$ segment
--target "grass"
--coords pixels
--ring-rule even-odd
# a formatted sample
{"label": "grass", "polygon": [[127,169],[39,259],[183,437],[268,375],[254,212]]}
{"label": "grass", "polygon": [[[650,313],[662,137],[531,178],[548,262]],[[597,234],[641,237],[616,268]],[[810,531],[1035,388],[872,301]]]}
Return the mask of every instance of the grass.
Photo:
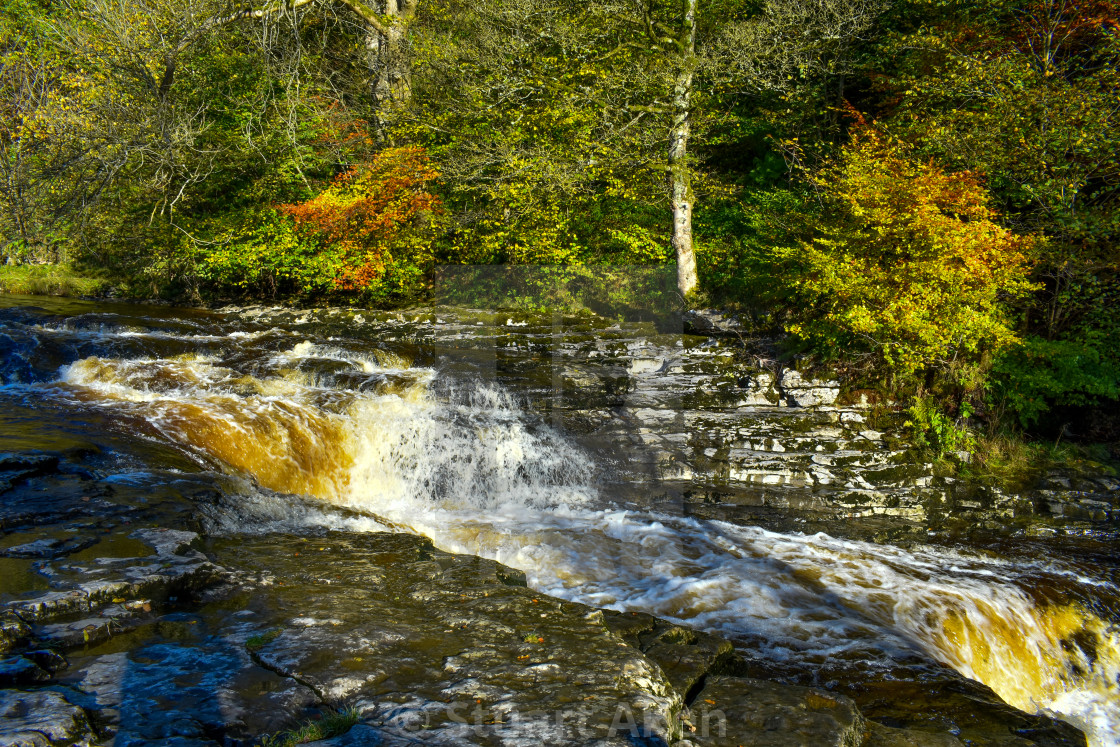
{"label": "grass", "polygon": [[108,291],[113,284],[93,270],[79,269],[67,264],[35,264],[33,265],[0,265],[0,292],[9,294],[26,295],[42,295],[76,297],[101,295]]}
{"label": "grass", "polygon": [[329,711],[323,714],[320,719],[306,722],[292,729],[263,737],[260,743],[261,747],[291,747],[337,736],[346,732],[360,720],[358,713],[354,708],[341,711]]}
{"label": "grass", "polygon": [[1029,441],[1011,433],[977,438],[973,463],[968,470],[971,475],[1013,490],[1029,489],[1049,470],[1058,470],[1067,474],[1120,474],[1120,467],[1106,445],[1073,443]]}

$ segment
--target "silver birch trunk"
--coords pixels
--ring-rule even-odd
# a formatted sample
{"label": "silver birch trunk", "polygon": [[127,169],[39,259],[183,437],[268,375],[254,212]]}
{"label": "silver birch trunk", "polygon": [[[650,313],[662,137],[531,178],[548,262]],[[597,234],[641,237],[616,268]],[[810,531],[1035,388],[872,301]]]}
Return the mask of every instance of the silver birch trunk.
{"label": "silver birch trunk", "polygon": [[693,247],[692,224],[693,198],[691,187],[691,172],[687,160],[689,139],[691,128],[691,102],[695,72],[696,22],[698,0],[688,0],[684,23],[682,64],[674,82],[668,160],[672,217],[671,245],[676,255],[678,271],[678,290],[684,298],[697,288],[698,281],[696,261]]}

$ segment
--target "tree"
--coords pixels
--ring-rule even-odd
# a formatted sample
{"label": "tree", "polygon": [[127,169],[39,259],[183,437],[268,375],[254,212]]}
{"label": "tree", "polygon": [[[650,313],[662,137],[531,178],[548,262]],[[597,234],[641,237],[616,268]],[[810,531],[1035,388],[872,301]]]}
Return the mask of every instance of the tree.
{"label": "tree", "polygon": [[980,383],[975,371],[994,353],[1016,342],[1007,306],[1033,289],[1028,279],[1031,238],[1016,235],[999,225],[987,194],[975,176],[967,172],[949,173],[931,162],[920,162],[908,156],[903,148],[869,127],[862,127],[835,162],[812,177],[827,210],[814,238],[789,250],[784,257],[791,280],[790,292],[801,309],[788,330],[824,350],[851,356],[860,351],[901,379],[917,378],[920,385],[931,375],[951,373],[964,389],[973,389]]}
{"label": "tree", "polygon": [[573,1],[499,0],[495,2],[428,2],[413,29],[416,61],[412,107],[397,119],[396,137],[424,144],[440,167],[448,206],[458,217],[444,244],[448,257],[480,263],[577,264],[592,261],[636,263],[664,261],[664,135],[644,124],[657,114],[632,106],[637,100],[647,105],[650,81],[644,68],[633,63],[634,50],[620,44],[610,7]]}
{"label": "tree", "polygon": [[910,34],[898,35],[886,49],[897,65],[889,88],[899,97],[889,120],[892,130],[914,144],[916,151],[956,168],[983,173],[1006,223],[1019,231],[1044,235],[1033,273],[1037,290],[1020,305],[1026,346],[1010,350],[997,367],[998,387],[1024,420],[1035,420],[1052,405],[1088,406],[1120,390],[1120,359],[1112,342],[1120,332],[1120,260],[1114,248],[1120,236],[1120,63],[1120,23],[1115,0],[1032,0],[1028,2],[948,3],[940,19]]}
{"label": "tree", "polygon": [[56,92],[59,72],[48,55],[38,48],[27,35],[12,28],[0,28],[0,107],[0,199],[6,224],[2,260],[22,258],[33,245],[40,243],[42,230],[54,223],[51,207],[57,207],[57,200],[51,200],[51,180],[48,174],[56,164],[47,142],[39,133]]}
{"label": "tree", "polygon": [[688,151],[694,115],[698,81],[702,76],[722,86],[738,87],[750,91],[784,91],[812,77],[843,75],[848,70],[850,49],[872,26],[882,8],[882,0],[766,0],[760,12],[746,15],[741,7],[720,7],[706,25],[714,32],[700,38],[704,48],[698,48],[698,30],[702,25],[697,0],[686,0],[679,16],[679,31],[674,35],[670,24],[658,22],[654,0],[636,0],[638,12],[630,17],[644,21],[648,51],[670,55],[673,80],[669,105],[669,134],[668,165],[672,214],[672,244],[678,261],[678,288],[685,297],[698,286],[692,227],[694,201]]}
{"label": "tree", "polygon": [[[419,112],[415,112],[413,133],[429,144],[447,180],[486,193],[509,208],[525,194],[498,196],[498,185],[525,184],[534,195],[598,193],[600,203],[622,194],[643,218],[667,207],[667,243],[677,262],[679,292],[686,297],[698,286],[693,233],[695,162],[691,146],[697,135],[697,111],[709,102],[702,99],[705,83],[739,81],[752,73],[743,65],[753,55],[781,56],[772,49],[746,46],[744,34],[728,36],[720,30],[749,11],[743,2],[724,2],[704,11],[699,1],[619,0],[604,3],[498,0],[494,2],[426,4],[423,21],[415,26],[423,61],[417,71]],[[847,23],[843,4],[827,4],[829,12],[805,17],[813,23],[792,43],[826,46],[818,36],[839,33],[844,39],[865,29],[873,0],[854,4],[861,20]],[[772,0],[750,24],[752,29],[770,29],[787,0]],[[751,84],[754,91],[768,89],[769,83],[760,79]]]}

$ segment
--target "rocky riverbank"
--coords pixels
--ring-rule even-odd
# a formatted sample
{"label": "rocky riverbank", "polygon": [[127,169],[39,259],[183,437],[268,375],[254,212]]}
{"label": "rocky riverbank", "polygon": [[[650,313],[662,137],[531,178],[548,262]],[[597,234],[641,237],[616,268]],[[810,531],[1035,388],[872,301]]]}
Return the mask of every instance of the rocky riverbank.
{"label": "rocky riverbank", "polygon": [[639,613],[603,611],[526,589],[524,573],[489,560],[439,551],[426,538],[403,533],[326,531],[302,536],[280,533],[207,537],[202,533],[226,512],[240,510],[205,483],[168,472],[133,485],[99,478],[83,467],[82,453],[62,458],[5,454],[2,523],[5,603],[0,614],[0,713],[0,745],[248,745],[331,711],[353,711],[358,724],[322,745],[429,744],[534,745],[596,744],[917,746],[982,745],[1078,745],[1085,740],[1074,727],[1007,707],[989,690],[946,669],[921,688],[883,689],[864,710],[839,692],[772,681],[727,640]]}
{"label": "rocky riverbank", "polygon": [[[351,310],[240,309],[220,317],[192,311],[153,319],[115,308],[60,316],[18,311],[4,333],[6,390],[0,432],[0,745],[254,745],[325,716],[345,732],[320,739],[320,745],[836,745],[841,746],[1083,745],[1086,737],[1069,723],[1022,712],[906,640],[876,663],[873,636],[890,629],[857,607],[890,597],[887,590],[828,585],[832,565],[867,565],[866,549],[845,547],[803,567],[756,548],[752,564],[730,565],[750,553],[746,541],[707,537],[716,525],[768,527],[782,543],[823,531],[837,537],[948,544],[947,529],[964,524],[1022,544],[1047,533],[1073,540],[1114,537],[1120,504],[1116,481],[1103,475],[1052,475],[1026,492],[1010,494],[941,477],[906,441],[900,413],[840,388],[831,378],[749,357],[723,318],[691,319],[691,334],[653,324],[443,310],[375,315]],[[381,474],[382,503],[348,499],[385,462],[428,475],[408,488],[428,492],[415,510],[416,527],[429,513],[461,522],[444,542],[517,557],[543,577],[554,572],[553,596],[532,588],[515,564],[445,550],[381,512],[397,498]],[[555,514],[531,514],[532,491],[550,489],[572,442],[594,458],[593,488],[610,501],[604,515],[573,504]],[[625,599],[607,581],[616,573],[647,574],[641,590],[719,584],[723,574],[769,573],[791,589],[789,600],[762,582],[751,598],[696,592],[664,603]],[[775,650],[761,626],[722,636],[680,620],[735,604],[775,611],[806,627]],[[483,502],[457,508],[464,476],[523,501],[512,523],[473,524],[456,517],[498,510]],[[1070,655],[1057,676],[1069,676],[1104,652],[1108,631],[1067,623],[1057,631]],[[965,642],[971,623],[952,611],[932,624],[982,662],[996,659],[996,641]],[[1081,610],[1053,575],[1042,575],[1030,611]],[[485,386],[457,395],[454,386],[493,380],[558,437],[525,435],[537,425]],[[621,512],[643,526],[677,521],[690,534],[610,535]],[[942,556],[896,557],[914,583],[935,577]],[[818,630],[865,636],[866,645],[809,650]],[[390,446],[422,440],[424,449],[388,449],[365,462],[349,447],[379,440]],[[587,572],[615,610],[577,602],[582,582]],[[553,548],[577,556],[604,553],[599,564],[547,566]],[[1107,557],[1093,570],[1100,595],[1112,587],[1116,568]],[[350,492],[335,495],[307,477],[315,468],[329,474]],[[53,382],[75,360],[100,377]],[[512,488],[479,466],[460,467],[486,458],[511,475]],[[323,489],[323,497],[303,497],[269,483]],[[514,552],[500,541],[526,524]],[[416,393],[440,379],[451,383],[434,395]],[[650,554],[631,559],[626,549],[649,544]],[[965,582],[992,572],[966,568]],[[950,574],[938,593],[956,593]]]}

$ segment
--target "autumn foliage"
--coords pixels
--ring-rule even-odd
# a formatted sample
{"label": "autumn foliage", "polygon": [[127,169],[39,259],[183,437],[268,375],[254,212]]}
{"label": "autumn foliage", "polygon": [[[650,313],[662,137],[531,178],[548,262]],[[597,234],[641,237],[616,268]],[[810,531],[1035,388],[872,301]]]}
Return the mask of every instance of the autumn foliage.
{"label": "autumn foliage", "polygon": [[987,193],[976,176],[968,172],[949,173],[933,163],[917,161],[872,128],[863,126],[835,162],[813,178],[829,212],[811,239],[791,250],[789,259],[795,267],[794,292],[806,302],[789,331],[848,355],[861,349],[898,374],[909,375],[952,368],[956,364],[979,361],[985,354],[1004,347],[1016,339],[1006,314],[1006,302],[1029,292],[1027,251],[1033,239],[1018,236],[998,224]]}
{"label": "autumn foliage", "polygon": [[390,269],[404,261],[416,258],[409,255],[422,244],[410,231],[423,215],[441,211],[440,199],[427,190],[438,175],[422,148],[400,147],[382,151],[367,164],[352,167],[337,177],[328,188],[312,199],[298,204],[282,206],[281,210],[293,219],[300,234],[319,243],[323,250],[332,253],[337,261],[333,284],[337,291],[363,291],[383,280]]}

